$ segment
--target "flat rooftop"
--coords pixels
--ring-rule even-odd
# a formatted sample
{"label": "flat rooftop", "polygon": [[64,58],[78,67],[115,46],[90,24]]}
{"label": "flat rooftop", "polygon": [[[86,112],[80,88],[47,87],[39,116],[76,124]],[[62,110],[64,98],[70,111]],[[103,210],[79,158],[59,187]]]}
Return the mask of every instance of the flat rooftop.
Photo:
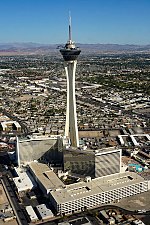
{"label": "flat rooftop", "polygon": [[86,148],[86,150],[75,148],[77,147],[71,147],[65,150],[67,151],[71,151],[81,153],[85,153],[99,155],[107,153],[118,152],[122,151],[121,149],[117,147],[113,147],[101,148],[95,150],[88,148]]}
{"label": "flat rooftop", "polygon": [[45,188],[45,189],[50,191],[51,190],[55,190],[59,188],[63,188],[65,186],[64,184],[50,168],[45,164],[40,163],[36,162],[31,162],[29,165],[29,167],[31,170],[42,184]]}
{"label": "flat rooftop", "polygon": [[122,173],[110,175],[103,177],[92,179],[91,182],[81,182],[69,185],[66,185],[66,187],[55,191],[51,191],[51,195],[55,198],[58,203],[61,204],[66,202],[76,200],[85,197],[93,195],[104,192],[134,184],[145,181],[143,180],[145,179],[135,173],[131,172],[125,172],[127,173]]}
{"label": "flat rooftop", "polygon": [[118,152],[122,151],[122,150],[116,147],[106,147],[108,148],[104,148],[95,150],[95,154],[100,155],[98,154],[103,154],[111,152],[117,152],[118,150]]}
{"label": "flat rooftop", "polygon": [[36,141],[51,140],[56,140],[58,137],[58,135],[50,135],[52,136],[44,135],[29,135],[25,137],[19,137],[19,143],[28,142],[32,141]]}
{"label": "flat rooftop", "polygon": [[31,162],[29,165],[30,168],[37,178],[43,185],[47,191],[49,191],[59,204],[79,199],[85,197],[108,191],[110,191],[114,189],[117,189],[131,185],[141,182],[145,181],[145,179],[139,175],[133,172],[131,172],[119,173],[93,179],[89,182],[84,181],[68,185],[64,185],[64,184],[50,168],[45,164],[35,162]]}

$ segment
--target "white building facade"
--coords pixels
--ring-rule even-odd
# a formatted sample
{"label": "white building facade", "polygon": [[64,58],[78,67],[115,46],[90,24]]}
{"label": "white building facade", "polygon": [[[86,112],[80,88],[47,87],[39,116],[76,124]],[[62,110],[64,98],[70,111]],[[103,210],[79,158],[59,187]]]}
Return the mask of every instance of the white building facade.
{"label": "white building facade", "polygon": [[[50,194],[51,196],[50,198],[53,203],[54,206],[58,213],[62,215],[67,214],[71,214],[75,212],[79,212],[84,210],[88,208],[88,209],[97,207],[102,205],[103,204],[111,203],[111,202],[127,197],[138,194],[144,192],[148,190],[148,182],[137,178],[137,182],[133,182],[123,181],[124,174],[123,177],[120,177],[121,182],[110,187],[106,187],[106,190],[100,188],[101,186],[101,181],[99,181],[99,188],[93,185],[91,180],[91,189],[87,187],[82,188],[81,186],[77,188],[76,188],[69,193],[68,190],[63,190],[62,192],[56,191],[58,192],[53,192],[53,190]],[[61,192],[61,196],[59,195]],[[63,192],[65,191],[66,193]]]}
{"label": "white building facade", "polygon": [[49,167],[45,164],[32,162],[29,166],[31,174],[33,174],[35,179],[43,193],[49,197],[52,204],[59,215],[66,214],[71,214],[74,212],[79,212],[87,208],[92,208],[97,207],[100,205],[113,202],[113,201],[148,191],[150,188],[149,181],[145,179],[136,173],[132,172],[119,173],[97,178],[91,180],[90,177],[84,181],[79,182],[68,185],[65,185]]}

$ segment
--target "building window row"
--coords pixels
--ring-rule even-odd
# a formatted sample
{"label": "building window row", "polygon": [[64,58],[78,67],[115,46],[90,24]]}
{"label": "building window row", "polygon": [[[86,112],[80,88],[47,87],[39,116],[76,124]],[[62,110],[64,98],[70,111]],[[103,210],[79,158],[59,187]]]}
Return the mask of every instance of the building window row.
{"label": "building window row", "polygon": [[89,208],[96,206],[99,204],[108,203],[121,198],[131,196],[142,192],[147,190],[148,186],[147,183],[140,183],[138,184],[134,184],[129,186],[123,187],[119,189],[109,191],[97,194],[98,195],[89,196],[79,199],[75,200],[71,202],[67,202],[59,206],[58,209],[60,214],[64,213],[68,213],[74,211],[80,211],[86,207]]}

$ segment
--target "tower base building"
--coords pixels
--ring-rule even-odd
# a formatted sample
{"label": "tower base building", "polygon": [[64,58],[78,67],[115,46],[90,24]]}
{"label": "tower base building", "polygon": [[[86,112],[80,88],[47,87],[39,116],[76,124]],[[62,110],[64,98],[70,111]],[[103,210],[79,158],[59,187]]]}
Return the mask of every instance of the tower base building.
{"label": "tower base building", "polygon": [[110,148],[106,148],[97,150],[85,149],[87,150],[80,150],[73,148],[67,149],[63,151],[63,159],[64,171],[68,171],[71,173],[76,174],[80,177],[90,176],[93,178],[101,177],[113,174],[120,173],[121,169],[121,162],[122,150],[117,148],[111,147]]}

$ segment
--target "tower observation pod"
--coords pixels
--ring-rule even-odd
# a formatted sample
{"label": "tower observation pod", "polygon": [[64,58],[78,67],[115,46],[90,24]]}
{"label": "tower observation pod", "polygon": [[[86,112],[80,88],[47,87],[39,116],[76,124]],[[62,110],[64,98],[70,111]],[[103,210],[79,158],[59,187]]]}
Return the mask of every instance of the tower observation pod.
{"label": "tower observation pod", "polygon": [[71,17],[69,17],[69,39],[64,48],[60,49],[60,53],[62,54],[64,61],[65,70],[67,78],[67,100],[66,119],[65,132],[65,136],[70,138],[71,144],[74,147],[78,147],[79,145],[78,129],[77,124],[76,104],[75,91],[75,75],[77,62],[77,58],[81,51],[80,49],[76,47],[74,42],[72,41],[71,24]]}

